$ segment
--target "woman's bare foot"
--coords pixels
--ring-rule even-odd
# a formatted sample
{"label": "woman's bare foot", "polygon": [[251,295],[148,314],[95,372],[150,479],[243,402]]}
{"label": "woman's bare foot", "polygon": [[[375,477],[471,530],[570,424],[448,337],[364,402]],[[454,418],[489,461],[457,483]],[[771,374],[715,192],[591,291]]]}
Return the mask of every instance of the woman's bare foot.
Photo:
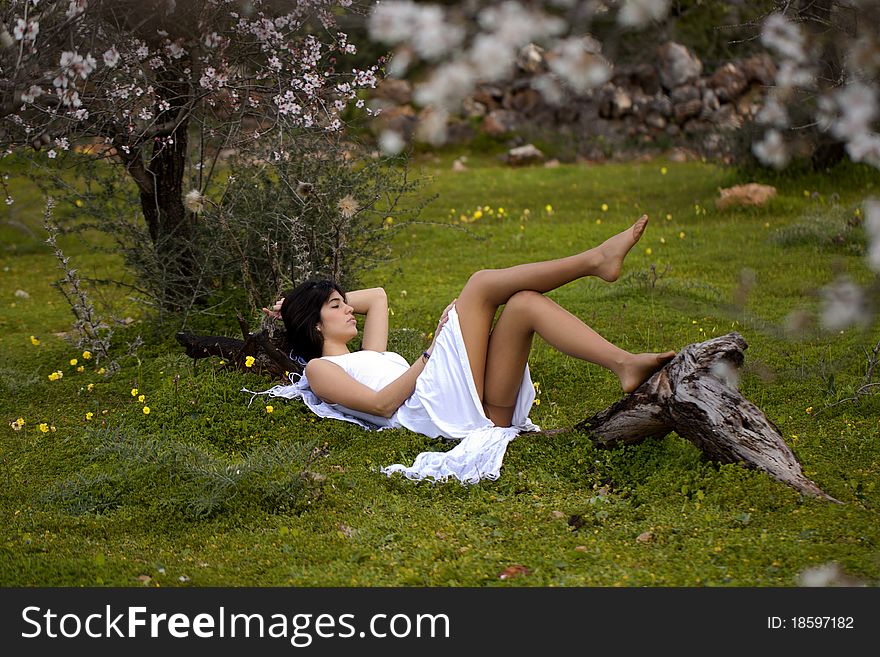
{"label": "woman's bare foot", "polygon": [[618,279],[624,258],[641,237],[646,227],[648,220],[648,215],[642,215],[630,228],[608,239],[596,248],[597,253],[602,257],[595,270],[595,275],[608,282],[612,282]]}
{"label": "woman's bare foot", "polygon": [[630,360],[625,363],[618,375],[623,391],[628,394],[636,390],[640,385],[672,359],[676,354],[675,350],[663,353],[647,353],[633,354]]}

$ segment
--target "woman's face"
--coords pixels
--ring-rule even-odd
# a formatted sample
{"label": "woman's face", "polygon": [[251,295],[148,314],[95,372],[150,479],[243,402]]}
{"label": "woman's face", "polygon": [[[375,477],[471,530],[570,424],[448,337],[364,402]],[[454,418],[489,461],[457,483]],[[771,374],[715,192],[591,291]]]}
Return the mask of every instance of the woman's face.
{"label": "woman's face", "polygon": [[318,327],[325,341],[330,340],[346,343],[358,335],[357,323],[353,313],[353,308],[346,303],[343,296],[337,290],[333,290],[321,310],[321,318]]}

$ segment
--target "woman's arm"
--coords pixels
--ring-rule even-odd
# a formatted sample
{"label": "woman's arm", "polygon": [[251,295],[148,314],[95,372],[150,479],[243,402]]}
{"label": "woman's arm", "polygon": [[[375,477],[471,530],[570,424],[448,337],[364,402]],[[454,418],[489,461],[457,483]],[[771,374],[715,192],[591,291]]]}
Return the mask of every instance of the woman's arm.
{"label": "woman's arm", "polygon": [[[347,303],[352,306],[354,314],[365,315],[362,343],[362,349],[383,352],[387,349],[388,331],[388,309],[387,296],[383,288],[378,287],[348,292],[346,296]],[[281,320],[280,312],[284,299],[278,299],[270,310],[267,306],[262,308],[264,314],[272,319]]]}
{"label": "woman's arm", "polygon": [[402,375],[380,390],[376,391],[362,384],[353,378],[339,366],[331,361],[317,358],[311,360],[304,370],[312,391],[326,403],[340,404],[350,409],[388,418],[398,409],[415,390],[416,380],[424,369],[427,359],[421,356]]}
{"label": "woman's arm", "polygon": [[[448,313],[454,304],[454,300],[444,309],[434,334],[434,338],[423,356],[418,357],[408,370],[381,390],[375,391],[352,378],[347,372],[331,361],[318,358],[312,359],[305,368],[305,373],[312,391],[325,402],[340,404],[350,409],[390,418],[415,390],[416,380],[423,370],[433,350],[437,337],[448,319]],[[349,300],[350,305],[355,305]]]}
{"label": "woman's arm", "polygon": [[383,352],[387,350],[388,332],[388,305],[386,292],[382,287],[351,291],[346,294],[346,301],[353,309],[355,314],[365,315],[362,342],[362,349]]}

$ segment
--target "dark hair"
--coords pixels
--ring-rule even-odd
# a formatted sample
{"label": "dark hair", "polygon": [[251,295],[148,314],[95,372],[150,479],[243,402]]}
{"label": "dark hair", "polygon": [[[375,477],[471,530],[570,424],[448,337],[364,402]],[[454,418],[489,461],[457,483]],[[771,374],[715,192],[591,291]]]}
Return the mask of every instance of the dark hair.
{"label": "dark hair", "polygon": [[345,299],[345,293],[334,280],[308,280],[285,295],[281,308],[281,314],[285,326],[288,344],[295,356],[300,356],[307,361],[322,355],[323,337],[317,326],[321,318],[321,310],[333,291],[339,292]]}

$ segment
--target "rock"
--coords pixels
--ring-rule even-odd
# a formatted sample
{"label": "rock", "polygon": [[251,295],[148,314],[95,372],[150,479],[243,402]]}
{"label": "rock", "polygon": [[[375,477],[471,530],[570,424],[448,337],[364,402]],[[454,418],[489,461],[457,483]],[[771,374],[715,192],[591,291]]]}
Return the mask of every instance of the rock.
{"label": "rock", "polygon": [[645,123],[649,126],[656,129],[663,130],[667,125],[667,120],[662,115],[655,112],[652,112],[647,115],[645,119]]}
{"label": "rock", "polygon": [[501,107],[504,96],[504,90],[493,85],[480,85],[474,92],[472,97],[476,101],[484,105],[490,112]]}
{"label": "rock", "polygon": [[656,68],[650,64],[636,65],[616,68],[612,80],[613,84],[626,88],[633,91],[640,91],[649,96],[652,96],[661,91],[660,84]]}
{"label": "rock", "polygon": [[729,188],[723,188],[719,189],[720,197],[715,201],[716,208],[721,209],[736,206],[750,206],[759,207],[764,205],[768,201],[777,195],[776,187],[755,183],[749,183],[747,184],[734,186]]}
{"label": "rock", "polygon": [[732,63],[727,63],[721,67],[708,79],[707,83],[708,87],[714,91],[720,102],[731,102],[740,96],[746,89],[749,83],[747,78],[737,66]]}
{"label": "rock", "polygon": [[498,136],[506,134],[517,129],[521,123],[519,114],[513,110],[499,109],[490,111],[481,124],[481,131],[492,136]]}
{"label": "rock", "polygon": [[544,68],[544,49],[532,42],[521,48],[516,59],[516,65],[522,70],[528,73],[533,74],[538,72]]}
{"label": "rock", "polygon": [[667,42],[658,48],[658,70],[661,84],[665,88],[670,90],[697,79],[702,71],[702,62],[683,45],[673,42]]}
{"label": "rock", "polygon": [[748,83],[768,86],[774,83],[777,70],[776,66],[771,57],[767,53],[758,54],[741,61],[739,64],[741,71]]}
{"label": "rock", "polygon": [[632,108],[633,102],[631,97],[623,88],[610,84],[606,84],[600,91],[598,112],[600,117],[605,118],[619,118],[629,113]]}
{"label": "rock", "polygon": [[382,80],[378,83],[372,97],[386,102],[386,104],[395,105],[409,105],[412,101],[412,88],[410,84],[407,80],[389,77]]}
{"label": "rock", "polygon": [[487,107],[482,103],[476,100],[472,97],[466,97],[462,102],[462,108],[466,117],[471,118],[481,118],[487,114]]}
{"label": "rock", "polygon": [[456,172],[462,172],[468,170],[464,162],[464,157],[459,158],[455,159],[452,165],[452,170]]}
{"label": "rock", "polygon": [[557,168],[561,165],[559,160],[554,158],[545,162],[544,165],[545,168]]}
{"label": "rock", "polygon": [[639,535],[635,540],[639,543],[649,543],[653,541],[654,536],[651,531],[645,531]]}
{"label": "rock", "polygon": [[21,289],[17,289],[16,291],[15,289],[14,295],[16,298],[25,299],[29,299],[30,297],[29,293]]}
{"label": "rock", "polygon": [[667,119],[671,117],[673,113],[673,104],[670,98],[662,93],[658,93],[653,96],[650,103],[650,109]]}
{"label": "rock", "polygon": [[710,115],[708,119],[717,129],[725,131],[732,131],[740,129],[743,124],[742,118],[738,115],[734,106],[730,104],[726,104],[721,106],[718,110]]}
{"label": "rock", "polygon": [[377,118],[377,123],[380,131],[389,130],[397,132],[402,135],[408,136],[412,134],[417,123],[416,113],[413,107],[409,105],[394,106],[384,110]]}
{"label": "rock", "polygon": [[707,117],[720,109],[720,102],[715,92],[711,89],[707,89],[703,92],[701,115],[703,117]]}
{"label": "rock", "polygon": [[536,90],[530,87],[526,87],[510,91],[510,92],[504,96],[504,107],[525,114],[529,114],[542,103],[542,98],[540,93]]}
{"label": "rock", "polygon": [[701,98],[700,90],[695,86],[691,84],[686,84],[675,88],[670,91],[669,97],[673,105],[684,103]]}
{"label": "rock", "polygon": [[531,164],[542,161],[545,157],[543,153],[532,144],[528,144],[510,150],[505,157],[506,162],[511,166],[522,166]]}
{"label": "rock", "polygon": [[701,99],[696,99],[676,104],[673,107],[673,116],[676,122],[680,124],[684,123],[688,119],[697,116],[701,113],[703,105]]}

